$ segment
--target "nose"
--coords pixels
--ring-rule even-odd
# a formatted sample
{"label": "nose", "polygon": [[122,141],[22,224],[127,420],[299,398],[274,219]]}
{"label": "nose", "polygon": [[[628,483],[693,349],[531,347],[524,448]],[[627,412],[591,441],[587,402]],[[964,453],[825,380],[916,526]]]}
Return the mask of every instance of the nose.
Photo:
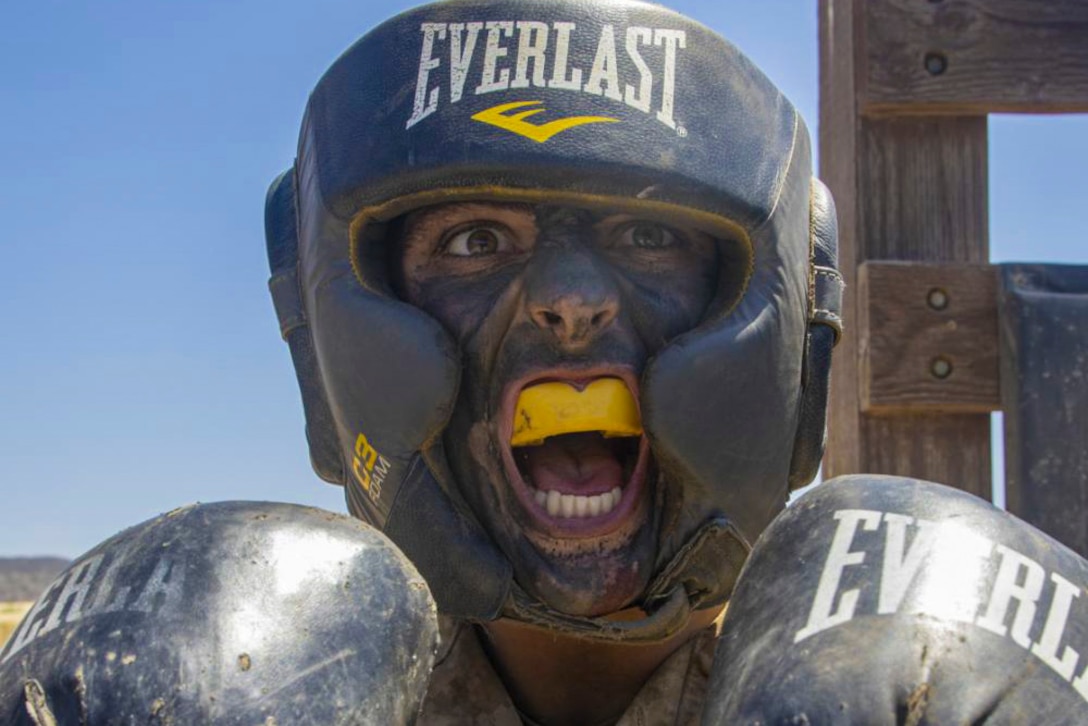
{"label": "nose", "polygon": [[610,275],[588,253],[569,250],[553,250],[537,261],[528,272],[526,280],[526,303],[528,315],[538,328],[552,333],[559,344],[567,349],[577,349],[587,346],[609,327],[619,314],[620,306],[618,291]]}
{"label": "nose", "polygon": [[618,303],[613,299],[587,299],[576,294],[569,294],[556,299],[550,303],[530,306],[530,315],[539,328],[551,331],[561,344],[573,347],[590,342],[615,319],[618,312]]}

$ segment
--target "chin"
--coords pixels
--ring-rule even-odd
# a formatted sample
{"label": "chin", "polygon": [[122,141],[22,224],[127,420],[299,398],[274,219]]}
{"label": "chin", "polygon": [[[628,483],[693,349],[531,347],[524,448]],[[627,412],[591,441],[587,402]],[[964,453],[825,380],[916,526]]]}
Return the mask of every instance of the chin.
{"label": "chin", "polygon": [[602,542],[599,550],[562,555],[566,543],[537,543],[538,538],[526,537],[513,560],[515,579],[531,595],[552,609],[566,614],[580,616],[600,616],[617,612],[637,603],[648,585],[652,575],[656,545],[652,527],[647,525],[628,543],[619,547],[611,547]]}

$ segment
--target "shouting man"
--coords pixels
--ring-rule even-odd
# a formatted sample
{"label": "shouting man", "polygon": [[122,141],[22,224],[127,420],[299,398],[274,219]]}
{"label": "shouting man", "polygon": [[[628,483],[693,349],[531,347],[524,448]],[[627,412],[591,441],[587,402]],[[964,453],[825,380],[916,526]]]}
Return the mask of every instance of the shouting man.
{"label": "shouting man", "polygon": [[332,65],[309,98],[294,166],[271,185],[266,216],[273,300],[299,378],[312,463],[321,477],[344,486],[353,520],[286,505],[233,503],[185,508],[123,532],[76,561],[38,601],[0,657],[0,720],[9,723],[423,724],[427,725],[1087,723],[1088,565],[1071,551],[978,500],[931,483],[857,476],[823,486],[783,513],[790,491],[813,479],[822,454],[830,352],[840,330],[835,221],[829,195],[812,175],[808,135],[794,108],[736,48],[686,17],[638,0],[450,0],[408,11],[373,29]]}
{"label": "shouting man", "polygon": [[809,139],[796,110],[750,62],[709,30],[665,8],[639,2],[455,2],[411,10],[374,29],[333,64],[310,98],[294,168],[274,184],[269,200],[273,294],[299,376],[314,467],[325,478],[345,485],[351,512],[388,534],[426,577],[443,617],[443,643],[423,711],[425,723],[689,723],[701,713],[718,617],[752,542],[785,504],[791,488],[812,479],[822,450],[828,362],[839,324],[833,212],[825,189],[811,174]]}

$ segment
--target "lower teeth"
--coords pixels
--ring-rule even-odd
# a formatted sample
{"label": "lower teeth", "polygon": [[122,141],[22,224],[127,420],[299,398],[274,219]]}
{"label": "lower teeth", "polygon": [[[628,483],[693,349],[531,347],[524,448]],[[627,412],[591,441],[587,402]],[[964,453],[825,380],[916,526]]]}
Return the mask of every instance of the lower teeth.
{"label": "lower teeth", "polygon": [[610,491],[598,495],[588,496],[569,494],[563,494],[554,490],[549,491],[535,490],[534,496],[536,503],[552,517],[577,518],[594,517],[611,512],[620,501],[622,497],[622,491],[620,487],[615,487]]}

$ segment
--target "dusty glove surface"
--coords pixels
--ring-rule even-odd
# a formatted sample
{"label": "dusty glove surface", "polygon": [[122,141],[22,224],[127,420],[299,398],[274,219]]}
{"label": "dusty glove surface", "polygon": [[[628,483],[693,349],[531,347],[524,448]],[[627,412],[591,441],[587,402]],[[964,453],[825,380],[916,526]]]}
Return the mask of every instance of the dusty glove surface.
{"label": "dusty glove surface", "polygon": [[424,582],[405,557],[379,532],[351,518],[312,508],[261,502],[227,502],[182,508],[126,530],[77,559],[43,594],[0,654],[0,722],[13,725],[188,724],[402,724],[414,721],[429,676],[438,634],[434,605]]}
{"label": "dusty glove surface", "polygon": [[1088,564],[1071,550],[986,502],[948,487],[898,477],[852,476],[826,482],[793,506],[774,522],[755,547],[731,601],[715,663],[710,691],[717,694],[704,716],[704,724],[1088,724],[1088,598],[1082,597],[1088,578]]}

